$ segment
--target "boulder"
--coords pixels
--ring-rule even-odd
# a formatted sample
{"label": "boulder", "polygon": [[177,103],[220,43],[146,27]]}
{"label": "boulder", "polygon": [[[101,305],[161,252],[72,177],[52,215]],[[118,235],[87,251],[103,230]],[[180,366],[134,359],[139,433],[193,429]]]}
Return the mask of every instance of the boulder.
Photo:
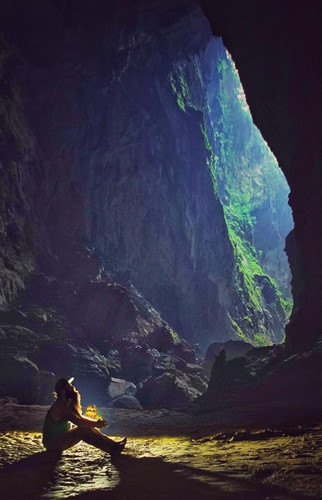
{"label": "boulder", "polygon": [[122,373],[121,362],[121,361],[118,350],[117,349],[109,348],[104,355],[106,360],[107,367],[111,376],[111,377],[120,378]]}
{"label": "boulder", "polygon": [[192,347],[185,341],[180,341],[174,345],[171,351],[172,355],[173,354],[177,357],[182,359],[188,363],[195,363],[196,361],[196,353]]}
{"label": "boulder", "polygon": [[190,379],[191,386],[195,389],[201,394],[205,393],[207,391],[208,385],[206,381],[205,382],[205,378],[195,373],[191,373],[187,374],[189,379]]}
{"label": "boulder", "polygon": [[194,388],[188,375],[178,371],[170,373],[165,373],[158,377],[154,378],[149,378],[143,385],[137,396],[143,407],[150,409],[161,408],[170,408],[175,409],[188,407],[197,397],[201,395],[201,392]]}
{"label": "boulder", "polygon": [[[215,409],[219,401],[239,397],[242,393],[244,398],[253,393],[252,387],[258,383],[262,388],[262,382],[268,374],[275,370],[283,360],[284,352],[284,345],[277,346],[268,346],[260,348],[254,348],[242,357],[236,357],[227,361],[225,358],[225,352],[223,349],[216,357],[211,372],[208,388],[202,399],[202,408],[209,410]],[[260,399],[257,394],[254,400]]]}
{"label": "boulder", "polygon": [[186,363],[185,372],[188,373],[197,374],[201,376],[206,379],[206,377],[204,369],[201,365],[194,363]]}
{"label": "boulder", "polygon": [[22,356],[1,354],[0,359],[0,393],[1,397],[6,396],[11,396],[18,399],[19,403],[24,404],[33,404],[38,402],[40,390],[40,377],[38,367],[31,361],[27,358]]}
{"label": "boulder", "polygon": [[269,371],[265,370],[264,376],[255,382],[253,390],[248,392],[258,400],[262,398],[266,400],[279,400],[286,401],[311,399],[319,410],[321,413],[321,402],[322,372],[321,368],[322,364],[322,346],[318,347],[303,353],[297,353],[289,356],[282,360],[278,360],[278,356],[274,358],[274,364],[271,362]]}
{"label": "boulder", "polygon": [[[0,333],[1,351],[3,355],[5,353],[19,356],[23,356],[28,358],[32,356],[36,351],[38,347],[39,343],[39,339],[35,332],[23,326],[14,324],[16,325],[5,324],[5,325],[0,326]],[[23,316],[20,317],[23,319]]]}
{"label": "boulder", "polygon": [[225,350],[221,350],[219,354],[215,358],[212,368],[210,377],[209,386],[209,390],[221,392],[225,390],[227,382],[227,366]]}
{"label": "boulder", "polygon": [[151,376],[152,372],[152,368],[154,361],[153,354],[148,345],[146,344],[139,345],[137,342],[123,339],[119,346],[119,350],[121,362],[123,376],[136,384],[140,381],[144,380]]}
{"label": "boulder", "polygon": [[83,286],[76,295],[77,302],[73,312],[74,321],[82,335],[86,340],[91,341],[100,345],[106,339],[114,338],[117,339],[121,338],[135,329],[138,312],[136,307],[125,288],[119,285],[102,282],[90,282]]}
{"label": "boulder", "polygon": [[21,310],[16,308],[12,308],[12,309],[4,311],[0,311],[0,324],[3,325],[17,325],[21,326],[28,327],[28,321],[27,314],[22,311]]}
{"label": "boulder", "polygon": [[137,389],[135,385],[131,382],[122,379],[111,377],[111,380],[108,389],[108,396],[113,400],[121,397],[122,396],[135,396]]}
{"label": "boulder", "polygon": [[45,371],[41,371],[39,372],[40,382],[40,391],[37,403],[47,405],[52,403],[54,399],[54,395],[53,391],[56,379],[55,374],[51,372]]}
{"label": "boulder", "polygon": [[142,410],[142,407],[140,403],[135,397],[126,395],[124,395],[112,401],[111,405],[116,408],[129,409]]}
{"label": "boulder", "polygon": [[155,377],[159,376],[167,372],[174,372],[179,370],[183,372],[186,370],[186,362],[180,358],[166,354],[159,354],[155,356],[154,363],[152,370],[152,375]]}
{"label": "boulder", "polygon": [[156,349],[160,352],[166,353],[170,351],[174,348],[175,344],[173,336],[169,328],[165,327],[166,326],[162,326],[155,329],[151,334],[147,336],[146,341],[150,347]]}

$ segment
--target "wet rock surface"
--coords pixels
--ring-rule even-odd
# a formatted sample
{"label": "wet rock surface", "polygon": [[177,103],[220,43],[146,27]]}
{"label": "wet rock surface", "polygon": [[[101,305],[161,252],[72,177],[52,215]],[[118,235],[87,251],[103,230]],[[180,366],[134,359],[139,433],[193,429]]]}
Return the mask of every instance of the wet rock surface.
{"label": "wet rock surface", "polygon": [[[59,458],[43,451],[39,429],[46,407],[15,405],[7,402],[1,405],[0,432],[0,480],[1,494],[6,498],[16,500],[22,498],[35,499],[39,498],[122,499],[156,499],[209,498],[246,500],[259,499],[298,499],[321,498],[322,454],[322,426],[313,423],[286,425],[284,412],[276,413],[275,421],[269,426],[244,425],[256,417],[255,409],[240,410],[237,417],[225,411],[210,415],[196,416],[167,410],[137,412],[122,410],[103,410],[110,423],[109,435],[130,434],[124,455],[116,459],[83,443],[65,452]],[[264,413],[258,409],[258,418],[261,423]],[[5,415],[10,418],[10,426],[3,421]],[[25,426],[25,430],[8,430],[18,428]]]}

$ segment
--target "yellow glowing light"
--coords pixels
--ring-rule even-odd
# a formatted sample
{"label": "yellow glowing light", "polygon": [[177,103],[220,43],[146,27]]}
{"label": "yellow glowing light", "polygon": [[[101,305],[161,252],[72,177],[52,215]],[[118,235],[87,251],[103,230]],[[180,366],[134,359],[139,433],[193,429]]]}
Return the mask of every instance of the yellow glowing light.
{"label": "yellow glowing light", "polygon": [[92,404],[93,405],[89,405],[86,407],[85,416],[95,419],[102,419],[102,416],[99,411],[96,405]]}

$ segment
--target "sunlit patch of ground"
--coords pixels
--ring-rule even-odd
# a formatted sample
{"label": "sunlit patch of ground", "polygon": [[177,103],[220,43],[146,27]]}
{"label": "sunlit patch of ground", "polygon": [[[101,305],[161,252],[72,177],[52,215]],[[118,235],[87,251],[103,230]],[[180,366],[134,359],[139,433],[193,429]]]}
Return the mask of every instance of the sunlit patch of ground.
{"label": "sunlit patch of ground", "polygon": [[159,437],[133,437],[129,439],[124,455],[112,461],[108,455],[83,443],[57,457],[44,452],[41,443],[41,433],[11,431],[0,434],[0,486],[1,498],[11,499],[30,498],[58,498],[139,500],[220,499],[256,500],[261,499],[322,498],[322,430],[321,426],[307,427],[297,427],[282,429],[249,431],[237,430],[196,439],[184,436]]}

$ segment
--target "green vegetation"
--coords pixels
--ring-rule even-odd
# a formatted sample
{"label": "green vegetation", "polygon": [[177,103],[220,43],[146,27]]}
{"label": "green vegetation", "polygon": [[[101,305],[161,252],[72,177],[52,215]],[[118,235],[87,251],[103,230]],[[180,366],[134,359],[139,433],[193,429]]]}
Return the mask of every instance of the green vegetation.
{"label": "green vegetation", "polygon": [[173,340],[175,343],[179,343],[180,342],[180,338],[178,334],[171,328],[169,328],[169,331]]}
{"label": "green vegetation", "polygon": [[256,334],[255,335],[254,337],[255,345],[259,347],[259,346],[263,346],[267,345],[267,342],[266,344],[265,339],[263,339],[260,335]]}
{"label": "green vegetation", "polygon": [[205,146],[209,153],[208,161],[207,161],[211,176],[213,185],[214,192],[217,196],[218,194],[218,190],[216,173],[219,161],[219,157],[218,156],[214,154],[213,149],[208,136],[207,131],[205,124],[205,119],[204,122],[201,126],[201,131],[204,138]]}
{"label": "green vegetation", "polygon": [[[229,232],[229,236],[233,246],[236,259],[236,280],[238,286],[242,275],[246,290],[253,308],[259,312],[263,307],[262,292],[256,281],[254,276],[267,276],[260,263],[262,254],[254,245],[254,229],[257,221],[254,215],[256,208],[261,206],[265,200],[273,200],[282,190],[287,191],[287,185],[274,157],[257,129],[253,126],[251,117],[237,72],[230,58],[226,53],[225,59],[219,58],[217,65],[219,75],[218,90],[218,100],[221,110],[219,125],[220,132],[214,133],[214,149],[220,152],[220,160],[217,164],[216,174],[222,181],[220,195]],[[269,281],[279,302],[283,309],[286,317],[289,315],[292,305],[290,298],[283,297],[275,280],[269,276]],[[255,335],[254,340],[259,343],[259,336]]]}
{"label": "green vegetation", "polygon": [[248,341],[248,339],[241,328],[235,320],[229,315],[229,318],[232,326],[236,332],[237,336],[240,340],[242,340],[246,342]]}
{"label": "green vegetation", "polygon": [[183,94],[180,83],[181,83],[179,78],[179,85],[175,78],[173,74],[170,74],[169,79],[173,92],[176,95],[177,103],[179,107],[182,111],[186,112],[186,108],[184,100]]}
{"label": "green vegetation", "polygon": [[[292,307],[290,296],[281,291],[275,279],[263,268],[263,264],[266,250],[254,244],[257,221],[256,209],[261,210],[264,205],[276,209],[280,195],[286,199],[288,191],[288,186],[270,150],[253,123],[239,79],[238,74],[231,59],[225,50],[219,50],[216,55],[217,74],[213,78],[211,92],[207,92],[203,79],[200,58],[175,67],[169,76],[169,81],[180,109],[186,113],[189,107],[200,111],[200,128],[208,155],[207,163],[210,171],[215,196],[219,198],[222,204],[229,237],[235,257],[235,266],[232,271],[235,290],[242,305],[238,312],[234,311],[229,314],[230,323],[237,337],[258,346],[270,344],[275,333],[267,330],[265,317],[273,314],[285,319],[289,317]],[[262,286],[266,286],[266,294],[274,298],[268,302],[265,298]],[[266,238],[265,231],[261,239]]]}
{"label": "green vegetation", "polygon": [[185,72],[186,68],[183,66],[179,65],[175,68],[177,69],[171,73],[168,78],[171,85],[172,90],[176,97],[178,106],[182,111],[186,112],[186,108],[189,107],[194,109],[198,108],[195,106],[193,98],[190,92],[189,87],[187,80],[185,76]]}

